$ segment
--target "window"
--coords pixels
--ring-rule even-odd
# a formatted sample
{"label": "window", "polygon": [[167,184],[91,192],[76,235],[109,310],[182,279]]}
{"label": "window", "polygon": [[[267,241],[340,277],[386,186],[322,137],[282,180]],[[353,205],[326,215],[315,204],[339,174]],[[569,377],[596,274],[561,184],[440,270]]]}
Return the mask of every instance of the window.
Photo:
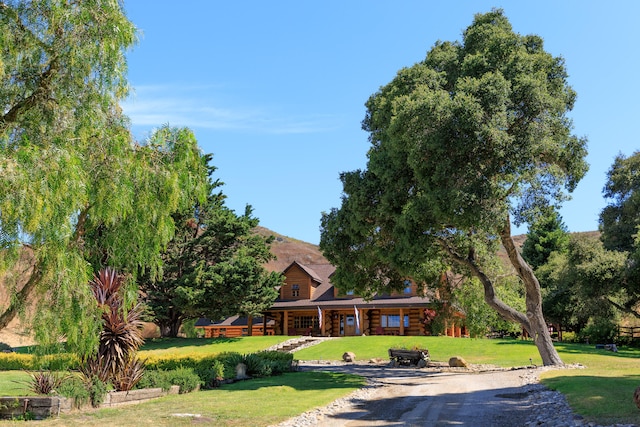
{"label": "window", "polygon": [[300,285],[298,284],[293,284],[292,287],[292,296],[295,297],[299,297],[300,295]]}
{"label": "window", "polygon": [[352,290],[348,290],[347,292],[346,290],[346,295],[351,296],[355,295],[354,294],[354,291]]}
{"label": "window", "polygon": [[[383,315],[385,314],[381,315],[381,327],[400,327],[400,316],[398,315]],[[404,327],[409,327],[409,317],[408,315],[404,315]]]}
{"label": "window", "polygon": [[405,287],[404,290],[404,294],[411,294],[412,292],[412,285],[410,281],[409,280],[405,280],[404,283]]}
{"label": "window", "polygon": [[294,329],[304,329],[318,327],[319,325],[317,316],[294,316]]}

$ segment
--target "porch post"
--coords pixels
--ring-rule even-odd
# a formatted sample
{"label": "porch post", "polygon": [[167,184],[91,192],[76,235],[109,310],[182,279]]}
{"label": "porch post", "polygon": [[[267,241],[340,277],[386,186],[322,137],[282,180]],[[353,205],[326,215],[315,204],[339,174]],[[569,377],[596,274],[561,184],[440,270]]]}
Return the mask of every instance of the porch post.
{"label": "porch post", "polygon": [[404,336],[404,312],[403,308],[400,308],[399,311],[400,319],[399,334],[400,336]]}
{"label": "porch post", "polygon": [[263,326],[262,333],[263,331],[263,336],[266,336],[267,334],[267,317],[266,313],[263,313]]}
{"label": "porch post", "polygon": [[287,336],[288,334],[288,311],[286,310],[284,311],[283,330],[283,335]]}

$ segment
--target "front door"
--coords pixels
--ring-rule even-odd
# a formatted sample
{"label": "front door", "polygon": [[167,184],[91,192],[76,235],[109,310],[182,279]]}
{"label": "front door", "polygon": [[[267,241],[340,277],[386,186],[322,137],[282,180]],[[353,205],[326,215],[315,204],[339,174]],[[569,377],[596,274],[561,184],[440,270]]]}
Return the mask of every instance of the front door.
{"label": "front door", "polygon": [[354,315],[341,315],[341,335],[352,336],[356,335],[356,323]]}

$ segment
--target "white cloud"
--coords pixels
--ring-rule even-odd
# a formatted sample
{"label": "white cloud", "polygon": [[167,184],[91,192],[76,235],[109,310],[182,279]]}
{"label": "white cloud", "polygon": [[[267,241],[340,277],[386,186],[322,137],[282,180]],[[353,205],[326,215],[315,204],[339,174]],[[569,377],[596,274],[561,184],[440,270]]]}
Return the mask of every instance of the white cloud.
{"label": "white cloud", "polygon": [[131,120],[132,125],[146,127],[167,124],[186,127],[277,134],[294,134],[319,133],[333,130],[338,127],[337,116],[312,114],[306,115],[292,114],[264,107],[259,108],[223,106],[218,105],[215,92],[221,86],[177,85],[135,86],[133,93],[122,105],[124,112]]}

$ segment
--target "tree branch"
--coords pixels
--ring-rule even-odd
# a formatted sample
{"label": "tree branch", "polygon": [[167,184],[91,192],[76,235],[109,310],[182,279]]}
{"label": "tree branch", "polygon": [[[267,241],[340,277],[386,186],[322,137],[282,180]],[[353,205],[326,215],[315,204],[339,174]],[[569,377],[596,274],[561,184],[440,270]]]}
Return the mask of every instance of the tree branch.
{"label": "tree branch", "polygon": [[495,309],[503,318],[516,322],[522,325],[525,329],[530,330],[530,325],[527,316],[519,312],[506,304],[496,296],[494,287],[492,281],[477,264],[474,258],[472,250],[469,257],[465,257],[456,252],[443,238],[436,238],[438,243],[449,256],[451,260],[469,269],[473,275],[479,279],[484,289],[484,298],[488,305]]}
{"label": "tree branch", "polygon": [[631,308],[621,305],[617,303],[608,297],[604,299],[607,301],[616,308],[621,311],[630,314],[639,319],[640,319],[640,313],[637,312]]}

